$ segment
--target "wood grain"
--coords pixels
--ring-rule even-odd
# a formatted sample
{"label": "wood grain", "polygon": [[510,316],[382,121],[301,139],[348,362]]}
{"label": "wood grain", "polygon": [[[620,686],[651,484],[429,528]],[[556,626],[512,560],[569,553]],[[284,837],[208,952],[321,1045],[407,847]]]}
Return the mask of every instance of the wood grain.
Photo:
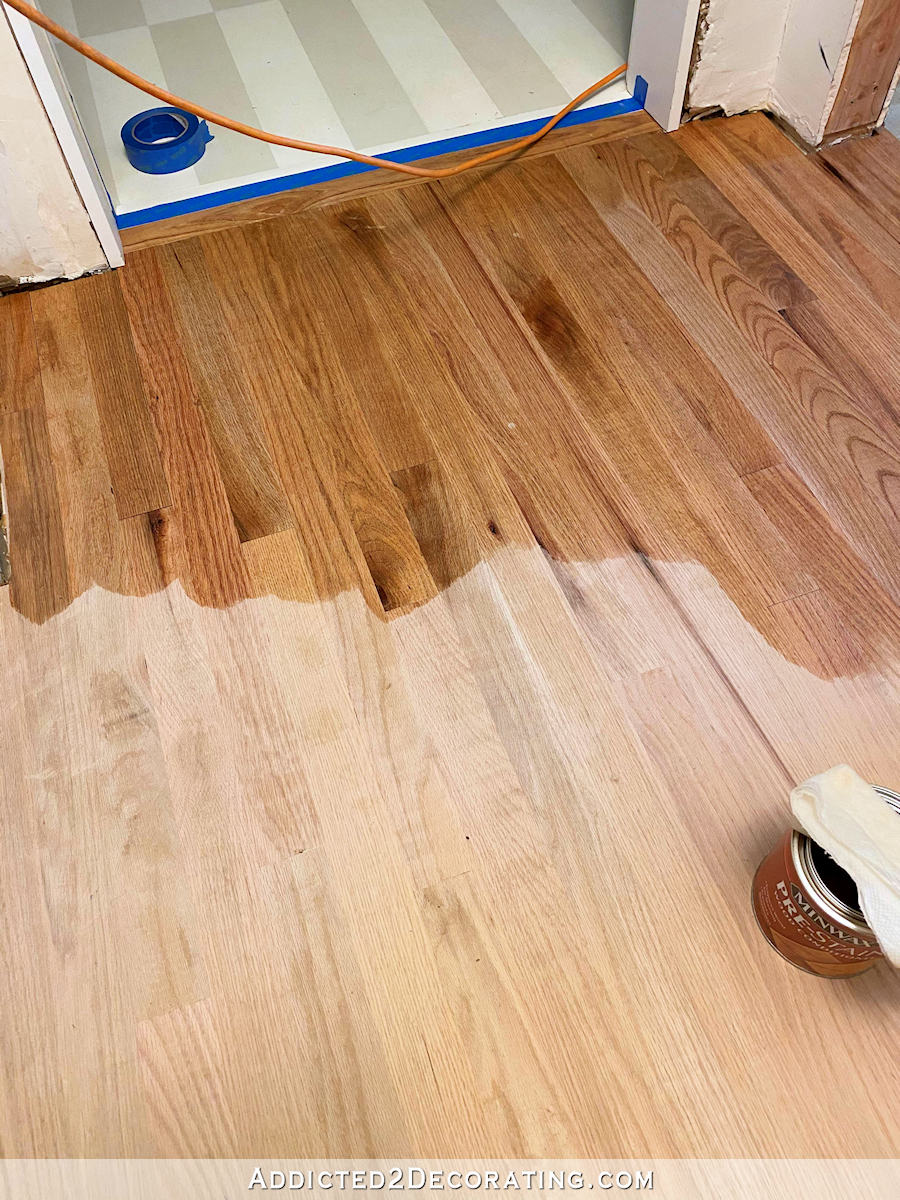
{"label": "wood grain", "polygon": [[[170,497],[157,443],[156,434],[141,379],[118,279],[113,272],[77,281],[73,285],[81,319],[113,488],[119,515],[124,518],[168,507]],[[148,305],[156,301],[148,295],[143,302]]]}
{"label": "wood grain", "polygon": [[240,229],[214,235],[203,241],[204,255],[213,274],[226,279],[235,268],[242,278],[242,287],[222,289],[220,296],[224,321],[236,347],[243,386],[254,399],[298,527],[303,530],[303,543],[318,593],[327,594],[359,588],[375,610],[381,607],[378,596],[338,488],[328,457],[312,440],[304,420],[305,411],[315,409],[315,398],[309,395],[300,372],[285,348],[281,325],[270,304],[268,288],[256,271],[256,244]]}
{"label": "wood grain", "polygon": [[900,189],[897,182],[900,177],[900,143],[893,134],[882,128],[878,130],[868,139],[851,139],[819,151],[819,158],[851,191],[856,203],[871,213],[896,240],[900,235]]}
{"label": "wood grain", "polygon": [[[434,593],[430,576],[420,554],[358,399],[363,393],[353,377],[352,362],[355,356],[351,331],[356,319],[356,300],[312,232],[289,221],[260,231],[274,266],[266,302],[281,333],[282,345],[309,399],[295,414],[315,449],[315,456],[334,481],[384,612],[402,608],[429,598]],[[310,260],[310,271],[301,273],[287,267],[293,247]]]}
{"label": "wood grain", "polygon": [[629,148],[650,162],[664,179],[667,193],[689,209],[693,218],[735,263],[743,273],[771,302],[776,309],[808,302],[812,297],[811,291],[795,274],[754,227],[727,199],[680,147],[674,138],[655,133],[628,139]]}
{"label": "wood grain", "polygon": [[0,413],[10,413],[40,407],[41,385],[32,324],[31,295],[27,293],[17,293],[0,298]]}
{"label": "wood grain", "polygon": [[900,4],[895,0],[863,0],[846,63],[825,129],[826,138],[851,130],[871,128],[879,117],[900,60]]}
{"label": "wood grain", "polygon": [[70,598],[64,536],[56,483],[56,474],[52,459],[44,410],[41,406],[0,415],[0,444],[3,448],[4,480],[7,508],[6,528],[10,562],[9,586],[12,600],[18,610],[35,622],[43,621],[69,604]]}
{"label": "wood grain", "polygon": [[[796,408],[786,403],[767,419],[782,454],[791,462],[804,462],[804,475],[812,480],[823,503],[828,505],[851,539],[861,546],[885,585],[896,590],[900,582],[894,573],[897,509],[893,482],[900,468],[900,443],[896,428],[885,429],[837,380],[787,325],[684,208],[668,199],[663,178],[648,164],[636,163],[626,147],[624,152],[572,151],[569,157],[579,156],[582,180],[590,195],[600,194],[605,211],[607,203],[604,191],[593,192],[593,178],[604,163],[634,201],[680,252],[699,279],[708,295],[724,309],[729,325],[740,333],[740,341],[770,367],[774,379],[759,378],[766,395],[774,388],[798,402],[806,416],[795,424]],[[813,463],[823,464],[831,460],[844,462],[839,493],[832,488],[832,473],[820,473]],[[704,336],[693,321],[691,327],[697,341]],[[689,308],[679,307],[678,312],[691,321]],[[757,402],[761,393],[755,391],[751,403]],[[874,515],[875,505],[881,508],[880,517]],[[670,269],[670,281],[677,277]]]}
{"label": "wood grain", "polygon": [[195,243],[160,253],[163,276],[170,296],[175,320],[174,336],[186,346],[191,376],[215,452],[216,460],[240,540],[245,542],[289,527],[292,523],[290,507],[277,474],[252,396],[241,386],[234,347],[230,342],[213,281],[207,270],[201,246]]}
{"label": "wood grain", "polygon": [[[728,121],[714,120],[684,126],[672,136],[695,162],[813,292],[818,301],[840,315],[845,327],[860,344],[865,343],[872,329],[879,329],[886,316],[891,319],[872,297],[868,287],[858,282],[832,258],[827,249],[788,209],[782,199],[756,171],[749,169],[747,136],[770,123],[760,113],[741,119],[741,138],[732,135]],[[779,157],[798,154],[807,167],[814,164],[804,158],[799,150],[779,134]],[[879,355],[888,362],[900,364],[892,346],[883,345]],[[819,172],[811,174],[807,168],[802,177],[809,188],[818,188]]]}
{"label": "wood grain", "polygon": [[0,1144],[6,1157],[181,1158],[669,1157],[898,1158],[896,977],[884,964],[840,989],[795,970],[760,937],[748,899],[754,868],[788,826],[791,784],[842,760],[887,786],[900,786],[900,610],[897,592],[896,238],[887,214],[861,202],[863,150],[843,178],[798,153],[759,116],[697,123],[667,138],[641,122],[453,181],[292,199],[285,213],[224,214],[222,228],[131,252],[121,273],[0,299],[0,430],[12,541],[13,584],[0,590],[0,677],[4,682],[0,863]]}
{"label": "wood grain", "polygon": [[[650,554],[715,562],[717,573],[745,575],[736,591],[744,602],[765,607],[792,585],[788,564],[775,576],[767,566],[749,567],[759,543],[750,538],[737,554],[735,527],[701,498],[707,488],[721,496],[727,488],[746,513],[746,527],[760,525],[734,474],[711,447],[703,451],[704,433],[683,393],[709,370],[677,328],[669,311],[601,223],[587,201],[556,161],[542,160],[524,176],[516,167],[477,194],[458,196],[452,216],[487,266],[511,293],[535,339],[567,387],[569,398],[595,434],[594,455],[603,465],[604,488],[634,543]],[[622,281],[614,296],[598,294],[591,275],[598,271],[604,275],[615,272]],[[594,256],[591,266],[584,262],[579,239],[589,236]],[[661,337],[638,341],[650,322],[660,331]],[[647,516],[660,510],[669,512],[669,521],[658,523]],[[654,354],[652,346],[667,346],[666,362]],[[690,477],[690,495],[679,480]],[[691,379],[691,362],[697,362],[696,378]],[[552,194],[556,199],[552,210],[546,199]]]}
{"label": "wood grain", "polygon": [[149,401],[162,449],[167,492],[171,492],[173,503],[155,510],[152,517],[153,536],[164,579],[181,578],[202,603],[230,604],[247,594],[246,576],[238,549],[239,540],[213,450],[212,443],[199,406],[198,392],[164,284],[159,260],[135,254],[128,273],[123,273],[121,287],[133,339],[133,351]]}
{"label": "wood grain", "polygon": [[891,319],[895,319],[900,296],[900,244],[826,171],[810,177],[809,164],[800,150],[785,139],[772,122],[756,114],[736,119],[724,132],[728,143],[779,199],[780,203],[812,237],[820,248],[863,290],[870,294]]}
{"label": "wood grain", "polygon": [[31,296],[48,437],[48,450],[51,461],[60,465],[56,481],[71,596],[78,595],[94,583],[125,592],[144,594],[160,587],[160,575],[148,515],[120,519],[109,461],[105,448],[93,373],[87,347],[77,288],[47,288]]}

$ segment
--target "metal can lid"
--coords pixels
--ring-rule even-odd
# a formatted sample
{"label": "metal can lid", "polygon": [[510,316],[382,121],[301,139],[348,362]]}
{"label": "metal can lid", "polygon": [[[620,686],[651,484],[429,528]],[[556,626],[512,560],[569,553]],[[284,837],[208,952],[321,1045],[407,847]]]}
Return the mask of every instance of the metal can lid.
{"label": "metal can lid", "polygon": [[890,789],[877,785],[872,785],[873,789],[879,794],[892,809],[900,815],[900,794]]}

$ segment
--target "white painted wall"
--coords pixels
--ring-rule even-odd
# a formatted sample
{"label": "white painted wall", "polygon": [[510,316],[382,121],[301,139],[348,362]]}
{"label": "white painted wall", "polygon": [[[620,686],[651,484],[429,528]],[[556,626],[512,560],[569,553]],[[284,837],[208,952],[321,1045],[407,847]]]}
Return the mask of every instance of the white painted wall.
{"label": "white painted wall", "polygon": [[688,89],[688,104],[696,109],[719,106],[728,114],[755,109],[768,109],[783,117],[808,143],[820,141],[843,69],[862,0],[753,0],[709,0],[705,33],[701,39],[699,59]]}
{"label": "white painted wall", "polygon": [[0,8],[0,274],[19,282],[35,282],[76,276],[109,265],[74,184],[56,138],[9,27],[5,12]]}

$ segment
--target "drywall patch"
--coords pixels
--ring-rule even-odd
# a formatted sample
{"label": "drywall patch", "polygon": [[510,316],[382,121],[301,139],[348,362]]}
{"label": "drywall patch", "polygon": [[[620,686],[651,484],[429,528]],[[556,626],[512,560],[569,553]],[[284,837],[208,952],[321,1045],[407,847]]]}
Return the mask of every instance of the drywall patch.
{"label": "drywall patch", "polygon": [[73,276],[107,267],[107,261],[73,182],[54,133],[28,73],[5,16],[0,11],[0,275],[10,277],[18,283],[32,283]]}
{"label": "drywall patch", "polygon": [[691,109],[721,108],[727,115],[768,106],[791,0],[760,0],[750,7],[740,0],[708,0],[699,30],[696,63],[689,87],[688,104]]}

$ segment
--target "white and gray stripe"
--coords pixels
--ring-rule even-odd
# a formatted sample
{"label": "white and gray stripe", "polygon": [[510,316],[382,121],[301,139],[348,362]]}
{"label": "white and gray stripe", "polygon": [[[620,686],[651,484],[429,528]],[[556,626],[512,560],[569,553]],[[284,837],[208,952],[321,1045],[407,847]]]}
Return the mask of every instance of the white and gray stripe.
{"label": "white and gray stripe", "polygon": [[[625,58],[633,0],[41,0],[43,9],[110,54],[169,89],[248,122],[314,140],[369,150],[407,144],[554,110]],[[154,104],[149,98],[63,50],[60,56],[71,89],[119,211],[129,211],[172,199],[322,165],[324,158],[273,147],[220,130],[201,161],[191,171],[168,177],[141,176],[129,167],[118,137],[125,118]]]}
{"label": "white and gray stripe", "polygon": [[[255,124],[258,119],[216,16],[210,13],[152,25],[151,30],[164,76],[170,89],[179,95],[202,95],[204,104],[246,123]],[[216,153],[205,155],[194,168],[202,183],[214,182],[224,177],[246,176],[275,169],[276,163],[271,147],[264,143],[228,130],[218,129],[214,133]]]}

